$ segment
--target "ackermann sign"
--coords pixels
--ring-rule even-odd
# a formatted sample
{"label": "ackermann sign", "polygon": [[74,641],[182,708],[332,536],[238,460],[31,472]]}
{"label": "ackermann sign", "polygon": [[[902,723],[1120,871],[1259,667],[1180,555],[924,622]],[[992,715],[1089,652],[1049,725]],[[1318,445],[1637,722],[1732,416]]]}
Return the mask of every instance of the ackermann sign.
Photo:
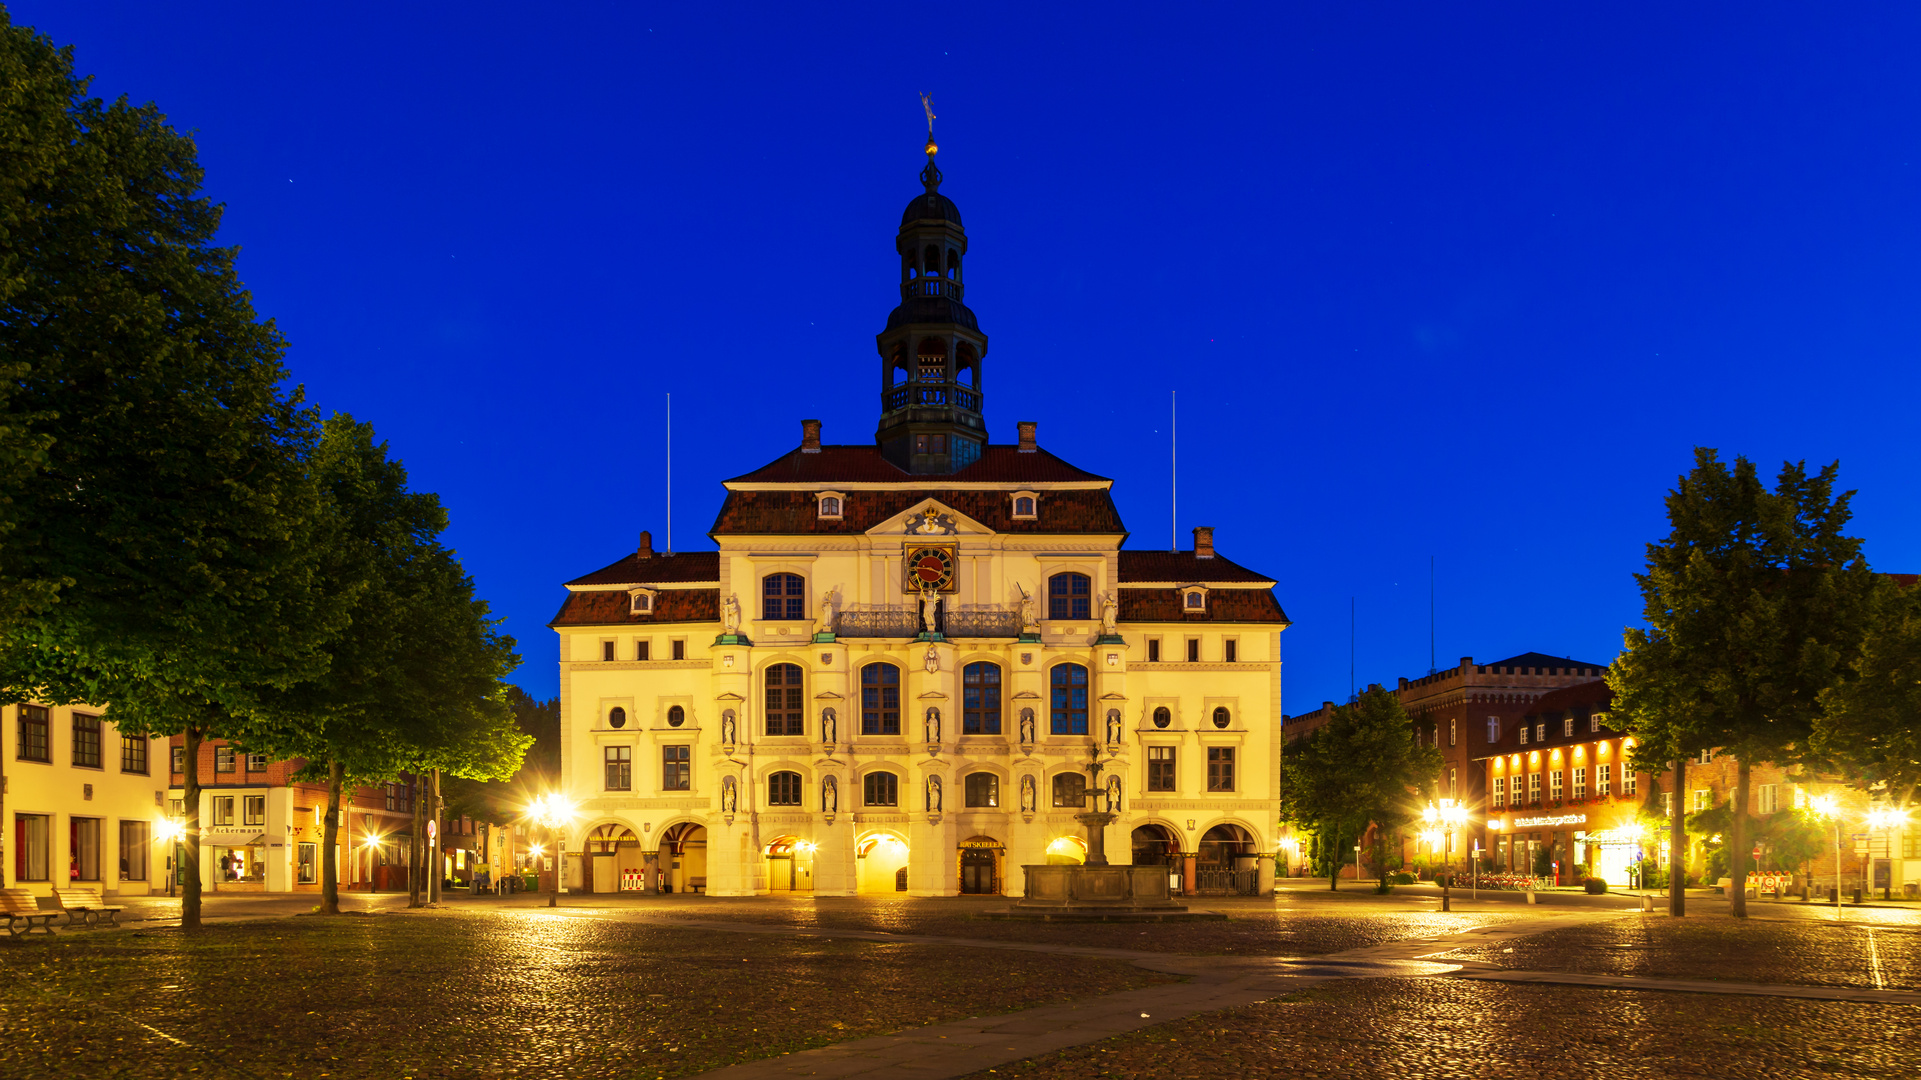
{"label": "ackermann sign", "polygon": [[1514,828],[1542,828],[1576,824],[1586,824],[1586,813],[1578,813],[1552,816],[1530,817],[1517,817],[1514,822]]}

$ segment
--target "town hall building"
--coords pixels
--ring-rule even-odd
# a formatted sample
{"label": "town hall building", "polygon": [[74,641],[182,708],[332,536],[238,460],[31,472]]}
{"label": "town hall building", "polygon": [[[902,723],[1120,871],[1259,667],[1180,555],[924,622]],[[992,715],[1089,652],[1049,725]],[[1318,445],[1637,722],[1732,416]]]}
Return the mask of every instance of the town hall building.
{"label": "town hall building", "polygon": [[799,445],[781,458],[727,481],[710,552],[655,552],[649,536],[609,565],[572,581],[558,615],[564,786],[580,812],[567,837],[563,882],[575,892],[663,889],[733,896],[810,891],[816,894],[1023,894],[1025,865],[1083,861],[1090,851],[1078,813],[1114,812],[1102,836],[1109,862],[1165,865],[1177,893],[1270,893],[1277,836],[1283,612],[1270,579],[1216,552],[1211,528],[1195,528],[1192,550],[1130,550],[1108,479],[1080,469],[1040,446],[1035,422],[1019,422],[1015,442],[990,442],[982,378],[989,342],[964,300],[967,239],[956,204],[943,194],[930,139],[922,193],[908,204],[897,235],[901,298],[879,335],[880,417],[871,443],[825,445],[818,421],[801,420]]}

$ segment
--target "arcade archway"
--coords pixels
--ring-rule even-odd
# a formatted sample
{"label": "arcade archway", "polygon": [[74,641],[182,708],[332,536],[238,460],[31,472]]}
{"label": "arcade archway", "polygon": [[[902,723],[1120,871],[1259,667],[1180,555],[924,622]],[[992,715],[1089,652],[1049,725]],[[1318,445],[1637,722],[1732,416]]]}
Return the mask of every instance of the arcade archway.
{"label": "arcade archway", "polygon": [[707,833],[705,827],[695,822],[680,822],[662,831],[659,849],[659,857],[663,892],[705,892],[707,880]]}
{"label": "arcade archway", "polygon": [[783,836],[767,845],[764,851],[769,891],[775,893],[812,892],[814,888],[814,854],[816,847],[815,843],[792,836]]}
{"label": "arcade archway", "polygon": [[875,833],[863,838],[856,847],[856,877],[858,893],[879,895],[905,893],[907,889],[909,850],[905,842],[893,834]]}

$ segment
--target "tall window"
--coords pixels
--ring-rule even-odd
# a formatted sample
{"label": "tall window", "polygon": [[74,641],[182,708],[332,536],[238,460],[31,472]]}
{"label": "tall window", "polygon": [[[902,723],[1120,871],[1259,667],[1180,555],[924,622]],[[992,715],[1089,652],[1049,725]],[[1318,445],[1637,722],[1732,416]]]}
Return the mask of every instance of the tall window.
{"label": "tall window", "polygon": [[1573,798],[1582,799],[1586,797],[1586,788],[1587,772],[1586,767],[1573,767]]}
{"label": "tall window", "polygon": [[867,773],[863,779],[863,803],[868,806],[889,807],[898,806],[898,779],[895,773],[881,771]]}
{"label": "tall window", "polygon": [[887,663],[873,663],[862,668],[862,735],[900,735],[899,668]]}
{"label": "tall window", "polygon": [[604,748],[604,781],[605,791],[629,791],[632,787],[632,746],[609,746]]}
{"label": "tall window", "polygon": [[119,879],[125,881],[142,881],[149,878],[150,826],[147,821],[132,820],[119,822]]}
{"label": "tall window", "polygon": [[1458,799],[1458,769],[1450,767],[1448,771],[1448,797],[1451,799]]}
{"label": "tall window", "polygon": [[980,734],[995,735],[1001,733],[1001,668],[992,662],[976,662],[965,666],[963,673],[963,734],[976,735]]}
{"label": "tall window", "polygon": [[603,662],[613,662],[616,658],[616,642],[610,639],[602,641],[602,658]]}
{"label": "tall window", "polygon": [[1530,804],[1538,804],[1541,799],[1541,773],[1535,772],[1528,775],[1528,792]]}
{"label": "tall window", "polygon": [[1773,784],[1768,784],[1759,786],[1758,812],[1762,814],[1773,814],[1779,809],[1778,800],[1778,786]]}
{"label": "tall window", "polygon": [[1494,807],[1504,807],[1506,803],[1506,777],[1494,777],[1492,783],[1491,799]]}
{"label": "tall window", "polygon": [[1197,638],[1189,638],[1186,642],[1187,661],[1191,663],[1198,663],[1200,660],[1200,640]]}
{"label": "tall window", "polygon": [[1590,732],[1600,732],[1602,725],[1602,714],[1596,713],[1590,716],[1589,721],[1589,728]]}
{"label": "tall window", "polygon": [[1622,795],[1627,796],[1633,796],[1637,794],[1638,786],[1637,775],[1630,766],[1624,766],[1622,777]]}
{"label": "tall window", "polygon": [[677,661],[685,659],[685,648],[686,644],[685,639],[672,639],[670,646],[670,653],[671,659]]}
{"label": "tall window", "polygon": [[805,610],[804,581],[799,575],[788,573],[769,574],[763,581],[763,599],[762,618],[766,620],[797,620],[803,618]]}
{"label": "tall window", "polygon": [[964,803],[967,808],[993,808],[998,806],[998,778],[995,774],[987,772],[975,772],[967,775],[964,780]]}
{"label": "tall window", "polygon": [[126,773],[145,774],[149,773],[148,758],[148,739],[144,736],[121,735],[121,772]]}
{"label": "tall window", "polygon": [[1209,747],[1207,753],[1207,773],[1208,791],[1213,792],[1230,792],[1235,790],[1235,751],[1233,747]]}
{"label": "tall window", "polygon": [[17,756],[20,760],[43,762],[50,762],[50,712],[46,707],[22,704],[19,709]]}
{"label": "tall window", "polygon": [[1523,725],[1518,728],[1520,745],[1528,745],[1530,730],[1527,725]]}
{"label": "tall window", "polygon": [[1161,658],[1160,653],[1161,642],[1159,638],[1150,638],[1147,643],[1147,662],[1159,662]]}
{"label": "tall window", "polygon": [[1712,749],[1703,749],[1699,754],[1696,764],[1703,765],[1707,765],[1712,763]]}
{"label": "tall window", "polygon": [[769,666],[765,676],[766,732],[767,736],[796,736],[804,734],[802,671],[798,665],[782,663]]}
{"label": "tall window", "polygon": [[1563,718],[1563,736],[1570,737],[1574,734],[1575,722],[1572,716]]}
{"label": "tall window", "polygon": [[1693,812],[1700,812],[1711,809],[1713,805],[1711,789],[1696,789],[1693,794]]}
{"label": "tall window", "polygon": [[298,883],[314,883],[318,881],[318,844],[303,842],[297,846],[297,867]]}
{"label": "tall window", "polygon": [[1534,730],[1535,742],[1546,742],[1546,722],[1536,723]]}
{"label": "tall window", "polygon": [[70,819],[70,864],[68,875],[70,879],[93,882],[101,881],[101,848],[102,834],[101,819],[74,817]]}
{"label": "tall window", "polygon": [[1596,771],[1596,796],[1608,796],[1611,792],[1612,765],[1604,763],[1597,766]]}
{"label": "tall window", "polygon": [[800,806],[802,799],[802,781],[799,773],[791,771],[782,771],[770,774],[768,781],[768,805],[773,806]]}
{"label": "tall window", "polygon": [[15,881],[49,881],[50,861],[51,816],[34,814],[14,814],[15,828]]}
{"label": "tall window", "polygon": [[75,713],[72,717],[72,764],[77,767],[100,768],[102,763],[101,724],[99,717]]}
{"label": "tall window", "polygon": [[690,747],[686,745],[676,745],[662,747],[662,790],[691,790]]}
{"label": "tall window", "polygon": [[1056,734],[1087,734],[1087,721],[1088,674],[1086,667],[1065,662],[1053,668],[1051,676],[1051,733]]}
{"label": "tall window", "polygon": [[1556,769],[1550,772],[1550,798],[1556,800],[1561,799],[1563,794],[1563,770]]}
{"label": "tall window", "polygon": [[1487,740],[1490,745],[1497,743],[1500,735],[1500,726],[1498,717],[1489,717],[1487,720]]}
{"label": "tall window", "polygon": [[213,825],[234,825],[235,798],[231,796],[215,796],[211,801],[213,821]]}
{"label": "tall window", "polygon": [[1176,748],[1169,746],[1148,747],[1148,762],[1147,787],[1149,791],[1172,792],[1177,790],[1176,757]]}
{"label": "tall window", "polygon": [[264,795],[249,795],[243,797],[243,825],[265,825],[265,807],[266,799]]}
{"label": "tall window", "polygon": [[1458,719],[1450,718],[1448,728],[1449,732],[1448,739],[1448,745],[1451,747],[1457,746]]}
{"label": "tall window", "polygon": [[1068,572],[1054,575],[1049,582],[1049,618],[1058,620],[1067,619],[1087,619],[1091,610],[1091,586],[1089,577],[1083,574]]}
{"label": "tall window", "polygon": [[173,774],[184,774],[185,751],[183,746],[171,746],[170,751],[170,769]]}
{"label": "tall window", "polygon": [[229,745],[215,747],[215,773],[233,773],[236,769],[236,757],[234,748]]}
{"label": "tall window", "polygon": [[650,661],[650,641],[647,639],[638,639],[635,643],[635,661]]}
{"label": "tall window", "polygon": [[1056,774],[1052,782],[1052,805],[1057,808],[1070,808],[1081,809],[1085,807],[1086,778],[1076,772]]}

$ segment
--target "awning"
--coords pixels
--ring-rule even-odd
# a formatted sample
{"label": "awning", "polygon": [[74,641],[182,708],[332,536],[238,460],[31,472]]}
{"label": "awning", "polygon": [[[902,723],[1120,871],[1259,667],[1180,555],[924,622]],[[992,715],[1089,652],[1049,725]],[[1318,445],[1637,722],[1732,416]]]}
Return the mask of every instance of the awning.
{"label": "awning", "polygon": [[203,846],[211,846],[231,848],[257,846],[268,842],[265,833],[225,832],[203,830],[202,839]]}

